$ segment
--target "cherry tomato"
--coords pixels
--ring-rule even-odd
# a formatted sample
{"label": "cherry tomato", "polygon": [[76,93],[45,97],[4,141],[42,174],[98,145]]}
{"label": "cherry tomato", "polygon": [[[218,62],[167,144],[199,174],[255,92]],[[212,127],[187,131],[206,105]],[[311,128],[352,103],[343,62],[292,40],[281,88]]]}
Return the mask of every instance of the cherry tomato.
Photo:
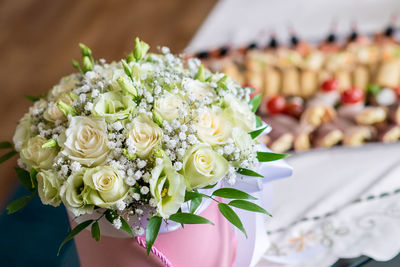
{"label": "cherry tomato", "polygon": [[357,87],[350,87],[349,89],[345,90],[342,94],[342,103],[347,104],[354,104],[359,102],[363,100],[364,98],[364,94],[363,90]]}
{"label": "cherry tomato", "polygon": [[392,89],[395,91],[393,92],[395,92],[398,99],[400,99],[400,87],[396,87]]}
{"label": "cherry tomato", "polygon": [[284,97],[279,95],[271,97],[267,100],[266,105],[267,112],[270,114],[278,114],[283,112],[286,106],[286,101]]}
{"label": "cherry tomato", "polygon": [[288,101],[284,109],[283,113],[296,118],[299,118],[303,111],[303,103],[300,101],[296,101],[296,99],[293,100],[289,101]]}
{"label": "cherry tomato", "polygon": [[321,89],[325,92],[337,91],[339,86],[339,82],[336,79],[332,78],[323,82],[321,86]]}

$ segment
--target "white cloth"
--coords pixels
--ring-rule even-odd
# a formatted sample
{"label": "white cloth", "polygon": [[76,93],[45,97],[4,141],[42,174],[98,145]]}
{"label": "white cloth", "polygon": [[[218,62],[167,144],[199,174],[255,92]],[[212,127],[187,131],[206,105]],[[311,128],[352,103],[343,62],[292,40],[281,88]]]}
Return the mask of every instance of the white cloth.
{"label": "white cloth", "polygon": [[[337,0],[333,1],[319,0],[303,0],[299,1],[289,0],[220,0],[210,14],[187,47],[186,51],[193,52],[203,49],[214,48],[229,43],[233,45],[246,45],[250,42],[257,40],[265,43],[269,37],[270,31],[275,31],[279,41],[287,43],[289,36],[288,26],[293,26],[300,38],[311,41],[320,40],[326,37],[333,21],[337,22],[337,35],[346,35],[350,32],[351,23],[357,22],[359,32],[368,33],[382,30],[389,22],[391,15],[400,13],[400,6],[397,0]],[[261,31],[265,31],[262,37],[260,35]],[[400,24],[399,19],[396,24]]]}
{"label": "white cloth", "polygon": [[303,266],[312,267],[331,266],[338,258],[350,258],[365,255],[379,261],[388,261],[400,252],[400,144],[369,144],[359,148],[346,148],[340,147],[327,150],[317,150],[295,155],[288,159],[289,164],[293,166],[294,172],[292,179],[276,181],[272,183],[273,201],[270,206],[270,211],[275,217],[267,222],[271,246],[264,258],[257,266],[275,266],[271,263],[281,263],[277,266]]}

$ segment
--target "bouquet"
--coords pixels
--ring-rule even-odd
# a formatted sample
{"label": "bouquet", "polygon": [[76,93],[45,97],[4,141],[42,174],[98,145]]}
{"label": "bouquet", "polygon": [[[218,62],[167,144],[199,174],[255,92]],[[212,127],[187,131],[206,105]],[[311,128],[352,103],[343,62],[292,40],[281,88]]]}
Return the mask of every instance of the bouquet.
{"label": "bouquet", "polygon": [[77,234],[90,226],[92,237],[99,242],[101,235],[99,221],[103,217],[117,229],[125,231],[133,237],[145,235],[147,253],[149,253],[163,222],[174,222],[179,225],[192,224],[214,224],[207,219],[195,214],[204,199],[218,202],[218,209],[224,217],[246,235],[243,225],[232,207],[268,214],[263,208],[250,201],[256,198],[243,191],[228,187],[244,176],[252,176],[255,180],[263,177],[256,172],[258,163],[284,158],[284,154],[257,151],[257,137],[268,128],[255,113],[261,101],[261,95],[250,97],[252,90],[241,86],[232,79],[221,73],[214,74],[203,67],[198,59],[184,59],[171,54],[168,48],[162,46],[160,54],[148,53],[149,45],[136,38],[133,51],[119,62],[106,63],[104,59],[95,61],[89,48],[81,43],[82,62],[73,61],[73,65],[79,72],[65,77],[47,93],[37,97],[27,97],[35,103],[19,122],[12,143],[0,142],[0,148],[13,150],[0,157],[2,162],[18,153],[19,157],[16,172],[20,181],[32,194],[15,200],[8,205],[8,213],[13,213],[24,207],[37,193],[43,204],[57,206],[62,203],[75,218],[90,214],[91,218],[80,223],[68,234],[59,249]]}

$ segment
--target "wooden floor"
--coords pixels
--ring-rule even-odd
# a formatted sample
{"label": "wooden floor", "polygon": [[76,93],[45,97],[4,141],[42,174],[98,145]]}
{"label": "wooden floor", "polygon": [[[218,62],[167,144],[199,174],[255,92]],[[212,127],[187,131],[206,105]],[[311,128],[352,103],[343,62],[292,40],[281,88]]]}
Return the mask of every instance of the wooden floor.
{"label": "wooden floor", "polygon": [[[37,95],[50,89],[61,77],[74,71],[71,65],[71,59],[81,57],[77,44],[81,41],[91,48],[95,58],[104,58],[108,61],[119,59],[132,49],[134,37],[138,36],[150,44],[153,50],[159,45],[165,45],[170,47],[172,51],[179,52],[184,48],[217,0],[107,0],[102,1],[94,0],[75,1],[69,0],[0,0],[0,88],[1,92],[0,101],[0,141],[11,140],[17,121],[28,109],[30,103],[23,95]],[[5,201],[12,193],[16,184],[16,180],[13,169],[16,159],[0,166],[0,209],[5,205]]]}

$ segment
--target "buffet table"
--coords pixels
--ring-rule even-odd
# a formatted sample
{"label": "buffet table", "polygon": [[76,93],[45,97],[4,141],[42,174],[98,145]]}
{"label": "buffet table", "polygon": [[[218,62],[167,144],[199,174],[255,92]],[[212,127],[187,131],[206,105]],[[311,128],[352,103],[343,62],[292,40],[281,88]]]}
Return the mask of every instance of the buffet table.
{"label": "buffet table", "polygon": [[[269,239],[269,249],[256,266],[304,266],[311,267],[330,266],[341,258],[352,258],[364,255],[378,261],[388,261],[400,253],[400,243],[397,239],[400,235],[400,143],[388,144],[369,143],[361,147],[352,148],[340,147],[325,149],[314,149],[307,152],[293,154],[287,161],[293,168],[294,172],[292,178],[271,182],[273,190],[267,188],[263,194],[274,201],[268,203],[269,211],[275,216],[266,220]],[[292,24],[301,37],[311,40],[324,38],[333,20],[339,21],[336,31],[339,35],[349,34],[349,24],[357,19],[359,31],[366,33],[381,30],[389,21],[390,15],[400,12],[400,7],[395,0],[375,1],[337,1],[330,3],[312,0],[308,0],[297,3],[286,1],[259,1],[255,0],[250,3],[236,0],[225,0],[219,2],[187,48],[187,52],[195,52],[206,49],[214,49],[223,45],[242,46],[257,40],[259,44],[265,44],[265,31],[275,30],[280,42],[288,39],[288,24]],[[264,38],[259,35],[264,30]],[[357,17],[353,17],[358,8]]]}
{"label": "buffet table", "polygon": [[256,266],[272,266],[274,262],[280,266],[330,266],[340,258],[353,258],[362,255],[368,256],[378,261],[385,261],[389,260],[398,254],[400,250],[398,239],[400,235],[400,160],[399,156],[400,144],[383,145],[379,144],[371,144],[358,148],[334,148],[327,150],[316,150],[301,154],[294,155],[288,159],[294,170],[293,178],[284,180],[273,182],[273,200],[270,210],[274,217],[267,222],[271,246],[261,262]]}

